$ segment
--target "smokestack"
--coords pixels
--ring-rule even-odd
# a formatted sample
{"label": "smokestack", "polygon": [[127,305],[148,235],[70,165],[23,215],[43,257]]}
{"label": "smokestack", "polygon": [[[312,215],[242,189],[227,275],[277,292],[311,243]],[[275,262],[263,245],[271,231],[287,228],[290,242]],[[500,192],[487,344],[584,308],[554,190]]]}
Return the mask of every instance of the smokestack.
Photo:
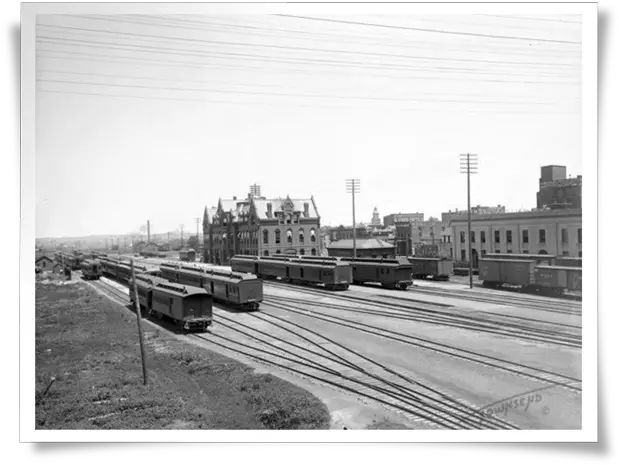
{"label": "smokestack", "polygon": [[148,219],[147,221],[147,227],[148,243],[150,243],[151,242],[150,237],[150,223]]}
{"label": "smokestack", "polygon": [[267,204],[267,216],[268,218],[272,218],[272,204],[273,203],[269,202]]}

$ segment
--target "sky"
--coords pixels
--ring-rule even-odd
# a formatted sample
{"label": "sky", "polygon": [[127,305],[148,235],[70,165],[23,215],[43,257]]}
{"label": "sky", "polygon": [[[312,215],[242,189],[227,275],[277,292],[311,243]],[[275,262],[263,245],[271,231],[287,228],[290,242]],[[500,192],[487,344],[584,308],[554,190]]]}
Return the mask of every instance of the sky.
{"label": "sky", "polygon": [[459,156],[464,153],[478,154],[479,168],[471,183],[471,205],[504,205],[510,210],[535,207],[541,165],[565,165],[570,176],[581,175],[581,34],[580,15],[336,15],[316,14],[154,15],[38,15],[36,53],[36,237],[83,236],[93,234],[129,234],[150,220],[152,234],[178,230],[181,223],[191,232],[206,206],[216,206],[219,198],[245,197],[252,183],[260,184],[265,197],[315,198],[322,225],[352,224],[351,195],[346,193],[346,178],[360,179],[360,192],[356,197],[356,220],[368,223],[376,206],[381,216],[397,212],[423,212],[427,217],[466,207],[466,176],[460,173]]}

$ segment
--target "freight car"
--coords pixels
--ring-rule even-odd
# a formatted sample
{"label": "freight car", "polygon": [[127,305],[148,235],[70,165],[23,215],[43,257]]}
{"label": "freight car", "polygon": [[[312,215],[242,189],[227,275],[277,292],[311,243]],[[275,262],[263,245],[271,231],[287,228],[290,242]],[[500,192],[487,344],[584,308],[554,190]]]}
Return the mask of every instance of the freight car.
{"label": "freight car", "polygon": [[206,331],[207,327],[212,324],[213,317],[212,310],[213,297],[202,288],[166,282],[162,279],[150,275],[138,274],[135,278],[135,284],[138,290],[138,295],[136,296],[132,279],[130,289],[130,301],[135,306],[138,302],[140,309],[145,308],[149,310],[149,315],[159,318],[168,317],[178,325],[184,333],[193,330]]}
{"label": "freight car", "polygon": [[412,266],[412,272],[413,278],[418,278],[427,279],[430,277],[434,280],[440,280],[447,281],[454,270],[453,260],[446,258],[409,256],[408,259]]}
{"label": "freight car", "polygon": [[82,275],[85,280],[89,280],[93,279],[97,280],[100,279],[102,272],[101,263],[97,260],[91,259],[87,259],[82,261],[81,265]]}
{"label": "freight car", "polygon": [[184,249],[179,251],[179,259],[182,261],[187,261],[194,262],[196,258],[196,251],[193,249]]}
{"label": "freight car", "polygon": [[312,285],[321,285],[330,290],[346,290],[353,281],[352,270],[350,263],[337,260],[303,260],[295,256],[261,257],[246,255],[235,255],[230,261],[232,270],[254,274],[260,279],[275,279],[279,278],[283,281],[295,284]]}
{"label": "freight car", "polygon": [[555,267],[556,266],[560,266],[571,267],[582,268],[582,258],[580,257],[568,257],[564,256],[562,257],[557,257],[554,262]]}
{"label": "freight car", "polygon": [[263,282],[251,273],[228,272],[211,269],[204,269],[199,266],[175,263],[163,263],[161,267],[161,274],[163,278],[179,283],[203,288],[213,296],[214,300],[243,309],[257,310],[263,298]]}
{"label": "freight car", "polygon": [[479,276],[483,281],[483,286],[495,288],[505,285],[518,286],[521,290],[542,293],[560,294],[566,290],[577,291],[582,291],[582,268],[574,267],[565,267],[542,264],[537,264],[535,259],[521,259],[515,260],[510,258],[506,259],[500,258],[482,258],[479,266],[480,272]]}

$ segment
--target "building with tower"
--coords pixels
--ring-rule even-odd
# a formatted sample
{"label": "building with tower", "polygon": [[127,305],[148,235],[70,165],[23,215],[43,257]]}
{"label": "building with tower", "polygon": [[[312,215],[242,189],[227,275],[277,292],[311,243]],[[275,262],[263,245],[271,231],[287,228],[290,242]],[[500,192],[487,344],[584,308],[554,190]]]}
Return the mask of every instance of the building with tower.
{"label": "building with tower", "polygon": [[381,221],[379,213],[377,207],[375,207],[373,211],[372,219],[370,225],[373,227],[377,227],[377,228],[381,227]]}
{"label": "building with tower", "polygon": [[582,175],[575,178],[567,177],[567,170],[565,166],[555,165],[541,166],[541,176],[539,180],[539,190],[537,193],[537,208],[561,209],[566,208],[582,208]]}
{"label": "building with tower", "polygon": [[268,198],[256,195],[260,193],[253,185],[245,199],[219,199],[217,207],[205,208],[203,223],[205,261],[216,264],[228,265],[231,257],[238,254],[267,256],[276,254],[321,255],[320,217],[313,197],[293,199],[288,196],[284,198]]}

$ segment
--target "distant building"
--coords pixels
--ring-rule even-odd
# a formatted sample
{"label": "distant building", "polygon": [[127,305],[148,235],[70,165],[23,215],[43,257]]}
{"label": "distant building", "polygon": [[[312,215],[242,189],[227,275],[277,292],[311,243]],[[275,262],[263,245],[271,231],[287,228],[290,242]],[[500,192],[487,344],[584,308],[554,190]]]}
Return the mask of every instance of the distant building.
{"label": "distant building", "polygon": [[[500,205],[494,206],[483,206],[479,205],[471,207],[471,215],[485,215],[502,214],[506,212],[505,206]],[[444,223],[448,223],[454,218],[460,218],[468,216],[468,209],[460,210],[456,209],[455,211],[450,210],[441,214],[441,221]]]}
{"label": "distant building", "polygon": [[373,212],[372,219],[370,225],[374,227],[380,227],[381,225],[381,221],[377,207],[375,207]]}
{"label": "distant building", "polygon": [[440,221],[436,218],[431,217],[429,220],[421,222],[407,221],[399,221],[395,223],[395,232],[398,255],[412,255],[416,245],[428,244],[431,245],[437,244],[441,251],[440,256],[450,257],[452,253],[451,248],[447,239],[445,239],[445,233],[449,228],[449,223]]}
{"label": "distant building", "polygon": [[[344,226],[340,225],[340,226],[333,228],[329,228],[328,232],[329,242],[332,242],[345,239],[353,239],[353,226]],[[354,232],[357,239],[369,238],[370,236],[368,231],[365,227],[357,227]]]}
{"label": "distant building", "polygon": [[537,193],[537,209],[546,208],[552,209],[569,208],[582,208],[582,175],[575,178],[566,178],[567,171],[565,166],[553,165],[541,167],[541,176],[539,180],[539,190]]}
{"label": "distant building", "polygon": [[40,255],[35,261],[35,267],[39,268],[43,271],[49,271],[53,270],[54,262],[54,260],[46,255]]}
{"label": "distant building", "polygon": [[424,222],[424,213],[398,213],[396,214],[390,214],[384,217],[383,224],[385,227],[389,226],[393,226],[397,222],[410,222],[408,221],[417,222]]}
{"label": "distant building", "polygon": [[[206,262],[220,264],[228,264],[231,257],[238,254],[269,256],[274,254],[321,255],[320,226],[320,217],[313,197],[303,199],[279,198],[268,198],[255,196],[250,192],[246,199],[219,199],[215,212],[205,207],[203,224],[205,257]],[[253,185],[253,191],[257,192]]]}
{"label": "distant building", "polygon": [[[359,258],[384,258],[393,257],[395,249],[393,244],[379,239],[370,238],[372,239],[361,239],[356,241],[356,256]],[[328,256],[347,257],[352,257],[354,251],[352,239],[345,239],[330,243],[328,247]]]}
{"label": "distant building", "polygon": [[[477,266],[478,258],[488,253],[504,253],[547,254],[561,256],[582,257],[582,209],[562,209],[560,210],[537,210],[491,215],[473,215],[471,220],[472,224],[470,242],[471,240],[473,267]],[[468,223],[465,216],[457,219],[452,219],[451,225],[455,260],[469,261],[468,248]]]}

